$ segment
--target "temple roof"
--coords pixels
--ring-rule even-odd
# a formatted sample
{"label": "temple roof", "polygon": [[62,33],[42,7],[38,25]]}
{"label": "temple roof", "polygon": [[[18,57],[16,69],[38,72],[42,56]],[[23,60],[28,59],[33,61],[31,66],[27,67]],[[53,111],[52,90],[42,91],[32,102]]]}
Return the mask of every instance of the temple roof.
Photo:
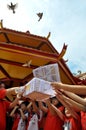
{"label": "temple roof", "polygon": [[[54,63],[58,63],[61,79],[62,82],[72,84],[77,84],[77,82],[66,64],[62,56],[62,53],[59,53],[54,47],[51,43],[48,38],[31,34],[29,31],[25,32],[21,32],[5,28],[1,28],[0,31],[0,79],[10,83],[10,85],[15,86],[15,82],[18,86],[20,84],[18,83],[23,83],[31,79],[33,76],[32,70],[40,66],[42,66]],[[22,66],[26,63],[31,62],[30,65],[31,66]],[[64,52],[63,50],[62,52]]]}

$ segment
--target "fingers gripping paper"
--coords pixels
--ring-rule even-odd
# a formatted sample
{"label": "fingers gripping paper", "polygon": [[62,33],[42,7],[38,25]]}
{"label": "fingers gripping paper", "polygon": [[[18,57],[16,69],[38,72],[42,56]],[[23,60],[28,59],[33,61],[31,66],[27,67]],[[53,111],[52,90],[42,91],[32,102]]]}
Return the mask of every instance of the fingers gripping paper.
{"label": "fingers gripping paper", "polygon": [[40,78],[45,80],[48,81],[52,82],[56,81],[60,82],[60,77],[58,64],[56,63],[57,64],[52,64],[44,66],[39,67],[33,70],[33,73],[34,77]]}

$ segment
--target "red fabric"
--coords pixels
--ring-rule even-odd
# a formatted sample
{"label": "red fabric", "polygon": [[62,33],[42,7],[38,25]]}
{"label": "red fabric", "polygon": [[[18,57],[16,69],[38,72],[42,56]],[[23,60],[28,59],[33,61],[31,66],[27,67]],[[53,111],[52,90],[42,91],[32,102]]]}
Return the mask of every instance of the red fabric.
{"label": "red fabric", "polygon": [[6,95],[6,89],[2,88],[4,89],[0,89],[0,99],[4,99]]}
{"label": "red fabric", "polygon": [[62,113],[64,110],[64,106],[60,106],[59,109]]}
{"label": "red fabric", "polygon": [[5,89],[1,89],[0,92],[0,130],[5,130],[6,128],[6,113],[9,108],[10,104],[11,103],[5,100],[1,100],[5,97],[6,91]]}
{"label": "red fabric", "polygon": [[82,130],[81,127],[81,121],[79,115],[77,119],[76,119],[72,117],[66,118],[65,121],[69,121],[71,124],[71,129],[69,130]]}
{"label": "red fabric", "polygon": [[48,113],[48,115],[47,115],[45,123],[44,130],[63,130],[63,121],[59,118],[60,117],[56,115],[56,116],[51,114],[49,110]]}
{"label": "red fabric", "polygon": [[12,130],[17,130],[18,125],[20,118],[20,114],[15,114],[14,122],[13,125]]}
{"label": "red fabric", "polygon": [[41,121],[39,122],[38,123],[39,128],[42,129],[40,128],[44,128],[45,124],[46,117],[42,117]]}
{"label": "red fabric", "polygon": [[86,130],[86,112],[81,111],[81,120],[82,130]]}

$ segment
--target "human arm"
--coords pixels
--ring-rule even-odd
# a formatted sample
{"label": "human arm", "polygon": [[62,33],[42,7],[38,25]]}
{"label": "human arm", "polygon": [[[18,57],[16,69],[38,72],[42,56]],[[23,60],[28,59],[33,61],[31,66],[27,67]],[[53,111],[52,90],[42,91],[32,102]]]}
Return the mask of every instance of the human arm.
{"label": "human arm", "polygon": [[52,104],[51,103],[49,99],[48,100],[47,98],[46,103],[48,107],[46,110],[46,107],[43,106],[42,102],[39,102],[41,110],[44,110],[42,111],[47,112],[49,108],[51,114],[55,116],[57,115],[63,120],[64,117],[61,111]]}
{"label": "human arm", "polygon": [[[74,110],[78,111],[76,112],[82,111],[86,111],[86,107],[83,105],[77,102],[69,97],[66,96],[62,94],[62,96],[66,102],[70,102],[72,107],[73,109],[74,107]],[[71,93],[70,92],[67,93],[69,94],[70,93],[71,96]],[[74,95],[72,95],[72,96],[73,96]]]}
{"label": "human arm", "polygon": [[72,99],[81,104],[85,106],[86,106],[86,99],[79,96],[78,95],[68,91],[64,90],[62,90],[64,94],[65,94]]}
{"label": "human arm", "polygon": [[24,113],[21,108],[17,110],[19,110],[20,111],[21,117],[24,121],[25,119],[26,121],[27,117]]}
{"label": "human arm", "polygon": [[33,111],[37,113],[38,113],[38,108],[35,101],[32,101]]}
{"label": "human arm", "polygon": [[13,117],[16,110],[19,106],[16,105],[12,111],[11,110],[10,116]]}
{"label": "human arm", "polygon": [[47,105],[49,110],[52,115],[56,115],[56,111],[54,109],[53,105],[50,101],[50,99],[47,99],[46,102]]}
{"label": "human arm", "polygon": [[16,99],[12,102],[10,104],[9,108],[12,109],[13,108],[18,104],[19,98],[14,98]]}
{"label": "human arm", "polygon": [[6,96],[11,95],[16,95],[16,94],[15,90],[20,88],[18,87],[12,87],[14,88],[10,88],[6,89]]}
{"label": "human arm", "polygon": [[23,87],[14,87],[6,89],[6,96],[11,97],[9,96],[15,95],[16,97],[17,94],[21,94],[22,93],[23,94],[26,88],[26,86],[21,86]]}
{"label": "human arm", "polygon": [[73,108],[73,107],[70,102],[66,102],[66,101],[62,95],[61,92],[59,95],[59,92],[56,96],[61,103],[62,103],[64,107],[68,109],[68,112],[69,110],[71,114],[76,120],[78,118],[78,114],[77,113]]}
{"label": "human arm", "polygon": [[30,102],[27,107],[27,110],[29,110],[32,105],[32,102]]}
{"label": "human arm", "polygon": [[56,107],[52,104],[52,107],[53,109],[60,118],[62,120],[64,120],[64,114]]}
{"label": "human arm", "polygon": [[74,93],[82,95],[86,95],[86,85],[75,85],[65,84],[57,82],[51,82],[51,86],[55,89],[57,90],[58,89],[63,89]]}
{"label": "human arm", "polygon": [[13,102],[11,102],[9,107],[10,109],[14,108],[18,103],[19,105],[19,101],[21,98],[22,92],[21,94],[17,94],[17,95]]}
{"label": "human arm", "polygon": [[40,101],[38,101],[39,107],[43,112],[47,113],[48,112],[48,108],[42,104],[44,103]]}

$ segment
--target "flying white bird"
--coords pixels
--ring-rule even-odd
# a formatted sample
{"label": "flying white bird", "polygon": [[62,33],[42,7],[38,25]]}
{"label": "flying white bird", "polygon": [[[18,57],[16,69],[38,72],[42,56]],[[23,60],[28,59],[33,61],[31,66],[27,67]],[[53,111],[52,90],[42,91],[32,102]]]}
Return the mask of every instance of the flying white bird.
{"label": "flying white bird", "polygon": [[32,60],[28,61],[26,61],[26,63],[21,66],[25,67],[30,67],[30,66],[32,62]]}

